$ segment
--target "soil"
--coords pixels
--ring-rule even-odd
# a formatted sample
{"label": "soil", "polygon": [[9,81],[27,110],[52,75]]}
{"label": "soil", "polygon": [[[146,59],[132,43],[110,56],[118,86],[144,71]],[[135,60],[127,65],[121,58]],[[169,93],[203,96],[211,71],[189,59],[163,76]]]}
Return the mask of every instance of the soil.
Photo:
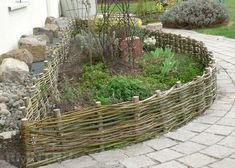
{"label": "soil", "polygon": [[23,152],[22,145],[20,137],[20,135],[18,135],[9,140],[4,140],[0,139],[0,160],[4,160],[9,163],[19,168],[23,168],[24,162],[24,157]]}

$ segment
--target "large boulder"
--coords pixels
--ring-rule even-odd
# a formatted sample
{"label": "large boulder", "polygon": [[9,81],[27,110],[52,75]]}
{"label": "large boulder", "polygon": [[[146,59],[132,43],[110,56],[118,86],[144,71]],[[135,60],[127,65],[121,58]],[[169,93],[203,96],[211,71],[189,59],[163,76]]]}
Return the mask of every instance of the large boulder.
{"label": "large boulder", "polygon": [[56,24],[59,26],[59,30],[63,30],[67,28],[69,25],[69,20],[66,19],[62,17],[60,17],[56,19]]}
{"label": "large boulder", "polygon": [[19,48],[22,49],[26,49],[32,53],[33,57],[33,62],[37,62],[45,60],[45,55],[47,43],[48,37],[44,35],[34,36],[36,35],[31,35],[29,36],[22,36],[19,41]]}
{"label": "large boulder", "polygon": [[26,63],[22,61],[15,59],[11,58],[7,58],[3,60],[1,65],[0,66],[0,77],[1,81],[6,82],[20,83],[24,83],[25,79],[29,73],[29,69]]}
{"label": "large boulder", "polygon": [[48,30],[53,32],[53,36],[56,37],[58,37],[59,27],[57,24],[46,24],[45,26],[46,30],[47,28]]}
{"label": "large boulder", "polygon": [[50,16],[46,18],[45,24],[56,24],[56,18],[51,16]]}
{"label": "large boulder", "polygon": [[32,66],[33,60],[33,55],[26,49],[15,49],[10,51],[6,53],[5,53],[0,56],[0,65],[4,59],[7,58],[12,58],[17,59],[24,62],[30,67]]}
{"label": "large boulder", "polygon": [[49,39],[50,43],[54,42],[53,41],[54,35],[53,31],[46,27],[37,27],[33,28],[33,34],[36,35],[46,35]]}

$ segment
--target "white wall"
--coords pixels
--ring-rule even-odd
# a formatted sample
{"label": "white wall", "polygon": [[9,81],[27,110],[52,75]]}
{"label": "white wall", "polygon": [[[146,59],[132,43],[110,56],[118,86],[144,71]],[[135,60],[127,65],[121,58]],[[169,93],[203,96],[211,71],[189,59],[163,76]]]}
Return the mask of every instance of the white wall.
{"label": "white wall", "polygon": [[32,34],[32,30],[34,27],[43,26],[46,18],[47,16],[51,16],[58,17],[59,15],[59,7],[58,9],[59,0],[27,0],[30,4],[25,8],[19,9],[15,11],[9,11],[8,8],[10,4],[14,3],[18,0],[0,0],[0,54],[1,54],[10,50],[17,47],[18,41],[21,35],[26,34]]}
{"label": "white wall", "polygon": [[60,0],[47,0],[47,4],[48,8],[47,6],[48,12],[48,16],[50,16],[59,17],[60,15],[60,9],[59,11],[60,7]]}

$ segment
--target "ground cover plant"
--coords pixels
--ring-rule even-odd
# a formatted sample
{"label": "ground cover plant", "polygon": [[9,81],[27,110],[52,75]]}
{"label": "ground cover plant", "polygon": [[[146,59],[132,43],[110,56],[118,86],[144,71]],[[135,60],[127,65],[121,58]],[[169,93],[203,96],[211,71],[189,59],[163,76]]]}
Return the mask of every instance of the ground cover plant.
{"label": "ground cover plant", "polygon": [[221,25],[227,23],[229,19],[229,15],[228,12],[224,6],[220,4],[217,0],[189,0],[187,1],[183,1],[174,7],[173,7],[165,12],[164,13],[161,17],[161,21],[162,21],[164,27],[177,28],[182,28],[191,29],[205,27],[209,27]]}
{"label": "ground cover plant", "polygon": [[[188,54],[175,54],[168,48],[165,49],[159,48],[146,51],[144,55],[136,60],[135,67],[130,67],[125,64],[110,65],[106,65],[103,63],[97,63],[93,65],[85,64],[78,68],[75,60],[65,66],[76,66],[69,68],[76,69],[80,72],[78,73],[67,74],[63,72],[64,79],[60,84],[63,103],[60,104],[60,108],[67,110],[71,110],[72,107],[81,108],[95,105],[95,102],[100,101],[102,105],[117,103],[131,100],[133,96],[139,96],[141,100],[148,98],[158,89],[163,90],[169,89],[171,87],[178,81],[185,83],[191,81],[198,75],[202,74],[204,66],[194,57]],[[148,49],[150,48],[149,45],[145,45]]]}

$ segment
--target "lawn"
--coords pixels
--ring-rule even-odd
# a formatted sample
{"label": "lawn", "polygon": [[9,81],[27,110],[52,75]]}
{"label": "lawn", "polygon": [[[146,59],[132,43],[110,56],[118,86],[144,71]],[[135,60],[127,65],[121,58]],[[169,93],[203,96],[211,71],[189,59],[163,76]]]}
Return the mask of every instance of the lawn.
{"label": "lawn", "polygon": [[223,36],[230,38],[234,38],[235,40],[235,1],[233,0],[225,0],[225,4],[228,9],[230,13],[230,23],[229,21],[228,25],[212,28],[204,28],[196,30],[198,31],[198,32],[207,34]]}
{"label": "lawn", "polygon": [[[154,11],[156,10],[155,3],[154,1],[151,1],[147,2],[147,3],[145,7],[146,8],[148,12]],[[138,2],[131,2],[129,9],[130,12],[135,14],[137,11],[137,6]],[[114,5],[112,5],[110,9],[112,9],[110,10],[114,9],[113,11],[114,12],[119,12],[121,11],[117,11],[120,9],[116,7],[114,8]],[[101,11],[101,5],[99,4],[97,9],[100,14]]]}

